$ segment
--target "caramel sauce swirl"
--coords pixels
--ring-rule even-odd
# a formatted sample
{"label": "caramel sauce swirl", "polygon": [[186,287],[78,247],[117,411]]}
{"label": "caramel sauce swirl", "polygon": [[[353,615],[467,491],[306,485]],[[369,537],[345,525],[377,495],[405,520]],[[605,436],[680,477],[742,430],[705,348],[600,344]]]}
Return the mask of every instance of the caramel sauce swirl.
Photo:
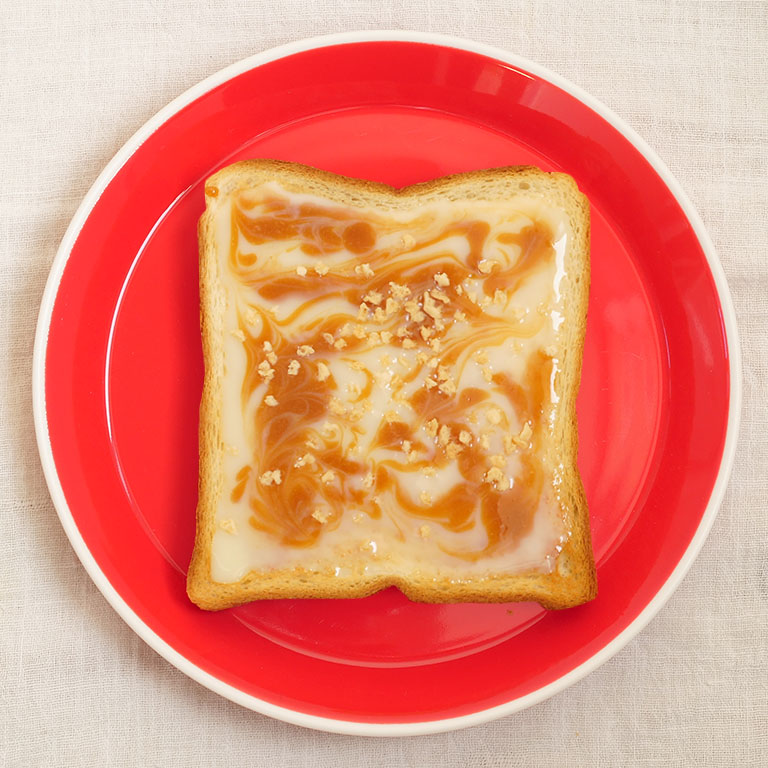
{"label": "caramel sauce swirl", "polygon": [[[546,306],[529,306],[524,291],[534,276],[555,274],[554,233],[546,221],[518,217],[491,222],[459,212],[444,221],[429,211],[411,217],[366,214],[339,206],[300,202],[277,194],[242,193],[232,206],[227,269],[238,285],[236,331],[247,359],[239,402],[251,448],[228,491],[231,502],[248,505],[250,526],[296,549],[313,546],[350,515],[391,516],[401,538],[408,518],[435,532],[437,544],[447,555],[471,561],[513,549],[531,530],[549,471],[541,458],[557,360],[543,349],[526,347],[551,321]],[[416,491],[408,478],[444,476],[454,479],[439,485],[439,492]],[[444,542],[438,533],[459,534],[480,527],[485,534],[466,543],[454,535]],[[516,343],[529,351],[518,354],[513,376],[503,362],[513,358]]]}

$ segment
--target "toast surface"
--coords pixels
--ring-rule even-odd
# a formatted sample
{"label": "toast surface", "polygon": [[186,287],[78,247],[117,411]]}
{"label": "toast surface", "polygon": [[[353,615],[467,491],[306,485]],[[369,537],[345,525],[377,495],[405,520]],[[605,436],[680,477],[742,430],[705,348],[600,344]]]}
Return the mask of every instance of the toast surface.
{"label": "toast surface", "polygon": [[253,159],[224,168],[206,182],[206,210],[199,223],[201,319],[205,377],[200,413],[200,465],[196,539],[187,582],[188,596],[203,609],[218,610],[262,598],[359,598],[394,584],[413,600],[428,602],[536,601],[550,609],[585,603],[597,594],[587,506],[577,466],[576,397],[579,385],[589,286],[589,205],[570,177],[527,167],[501,168],[452,176],[398,190],[289,163]]}

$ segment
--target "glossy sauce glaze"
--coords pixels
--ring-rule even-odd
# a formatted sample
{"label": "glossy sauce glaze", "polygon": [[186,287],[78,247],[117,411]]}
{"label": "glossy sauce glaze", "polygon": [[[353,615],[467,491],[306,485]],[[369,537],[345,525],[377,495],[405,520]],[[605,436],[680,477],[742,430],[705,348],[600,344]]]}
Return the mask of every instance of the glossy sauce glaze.
{"label": "glossy sauce glaze", "polygon": [[220,270],[227,293],[224,411],[225,494],[219,505],[213,564],[216,580],[234,581],[254,569],[300,564],[341,574],[363,561],[366,572],[385,572],[402,560],[423,559],[426,570],[498,570],[501,557],[506,569],[549,569],[567,534],[553,489],[557,485],[546,452],[557,395],[553,387],[561,310],[558,289],[568,225],[556,213],[528,200],[499,204],[441,202],[388,216],[266,186],[238,194],[217,209],[216,227]]}

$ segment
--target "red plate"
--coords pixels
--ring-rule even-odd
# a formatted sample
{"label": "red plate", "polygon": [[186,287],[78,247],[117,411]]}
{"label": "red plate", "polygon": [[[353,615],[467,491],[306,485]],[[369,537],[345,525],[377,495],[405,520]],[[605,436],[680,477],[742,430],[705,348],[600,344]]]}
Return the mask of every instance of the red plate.
{"label": "red plate", "polygon": [[[90,191],[62,242],[41,309],[35,360],[35,403],[39,445],[51,493],[68,535],[91,577],[122,616],[151,646],[193,678],[245,706],[300,724],[337,731],[372,734],[423,733],[468,725],[520,709],[565,687],[613,654],[650,619],[678,584],[704,540],[722,495],[733,454],[739,407],[740,377],[733,313],[722,272],[698,217],[664,166],[633,132],[590,97],[533,64],[476,44],[436,36],[363,33],[299,43],[246,60],[202,83],[163,110],[122,149]],[[590,506],[600,593],[594,603],[551,614],[534,605],[417,606],[392,589],[361,601],[267,601],[216,614],[200,611],[186,599],[184,574],[192,549],[197,475],[197,409],[203,380],[198,318],[196,221],[203,209],[203,179],[223,165],[246,157],[270,157],[306,163],[343,174],[403,185],[463,170],[527,163],[571,173],[592,202],[592,285],[582,385],[579,398],[580,462]]]}

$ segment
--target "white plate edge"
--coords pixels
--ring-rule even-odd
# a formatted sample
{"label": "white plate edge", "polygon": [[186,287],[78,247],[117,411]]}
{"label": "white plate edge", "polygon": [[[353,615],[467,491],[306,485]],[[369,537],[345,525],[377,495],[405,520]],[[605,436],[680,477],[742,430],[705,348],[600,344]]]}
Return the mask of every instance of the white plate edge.
{"label": "white plate edge", "polygon": [[[453,36],[422,32],[377,30],[333,34],[299,40],[267,50],[227,66],[184,92],[155,114],[120,149],[101,172],[82,201],[66,231],[56,255],[43,294],[34,343],[32,375],[33,411],[38,448],[49,492],[68,539],[92,580],[120,616],[147,644],[186,675],[215,692],[243,706],[272,717],[309,728],[345,734],[372,736],[403,736],[436,733],[477,725],[525,709],[562,691],[602,665],[637,635],[668,601],[692,565],[708,535],[721,504],[733,465],[741,414],[742,382],[741,355],[735,313],[725,275],[711,240],[696,209],[662,160],[628,124],[584,90],[544,67],[502,49]],[[281,707],[247,694],[204,671],[165,642],[136,615],[104,575],[76,526],[58,478],[48,432],[45,397],[45,360],[49,329],[58,288],[72,248],[88,216],[106,187],[135,151],[163,123],[188,104],[224,82],[255,67],[307,50],[343,44],[382,41],[416,42],[454,48],[494,58],[542,78],[576,97],[621,132],[643,155],[672,192],[693,227],[712,272],[723,314],[730,361],[730,387],[728,423],[720,468],[708,503],[692,540],[672,573],[650,602],[627,628],[588,660],[550,684],[509,702],[455,718],[408,723],[374,723],[340,720],[312,715]]]}

